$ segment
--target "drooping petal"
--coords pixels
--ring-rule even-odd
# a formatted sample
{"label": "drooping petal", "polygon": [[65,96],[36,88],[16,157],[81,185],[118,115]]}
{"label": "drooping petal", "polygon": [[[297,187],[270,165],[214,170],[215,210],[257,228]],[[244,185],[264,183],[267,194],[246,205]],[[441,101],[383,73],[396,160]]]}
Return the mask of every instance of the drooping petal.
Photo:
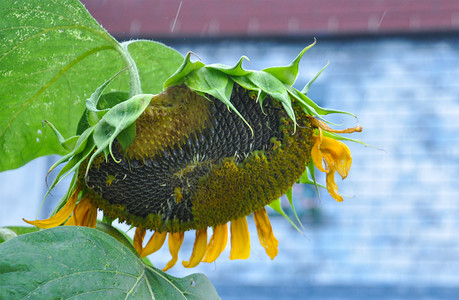
{"label": "drooping petal", "polygon": [[97,207],[93,205],[88,197],[84,197],[76,206],[73,211],[73,214],[65,224],[66,225],[70,225],[83,226],[95,228],[97,221]]}
{"label": "drooping petal", "polygon": [[342,196],[338,193],[338,188],[334,178],[335,172],[336,170],[343,179],[347,177],[352,163],[352,157],[349,149],[343,142],[328,137],[322,136],[322,131],[319,127],[319,136],[315,137],[315,142],[311,150],[311,155],[314,165],[321,171],[326,173],[326,177],[327,189],[330,195],[336,200],[341,202],[343,200]]}
{"label": "drooping petal", "polygon": [[330,156],[327,160],[330,165],[332,161],[336,169],[343,179],[347,177],[352,163],[352,159],[351,154],[349,148],[345,144],[340,141],[327,137],[323,137],[322,143],[321,143],[320,147],[323,154],[328,153]]}
{"label": "drooping petal", "polygon": [[142,258],[147,256],[159,250],[163,245],[165,241],[167,234],[167,232],[160,232],[156,231],[152,236],[147,244],[143,249],[140,255]]}
{"label": "drooping petal", "polygon": [[315,136],[315,142],[311,150],[311,156],[314,164],[319,170],[323,172],[327,172],[327,171],[323,166],[323,154],[321,150],[321,148],[322,138],[323,138],[321,129],[319,127],[319,136]]}
{"label": "drooping petal", "polygon": [[278,241],[274,236],[272,228],[267,212],[265,208],[262,209],[254,213],[254,219],[260,243],[264,247],[267,254],[272,260],[277,256],[278,252]]}
{"label": "drooping petal", "polygon": [[231,221],[231,227],[230,225],[231,235],[231,247],[230,258],[231,260],[238,259],[247,259],[250,255],[250,237],[247,222],[245,217],[235,220]]}
{"label": "drooping petal", "polygon": [[97,222],[97,207],[91,204],[90,205],[88,216],[85,223],[83,226],[91,227],[92,228],[96,228]]}
{"label": "drooping petal", "polygon": [[191,268],[197,266],[202,260],[206,252],[207,240],[207,228],[205,228],[196,231],[196,237],[191,256],[189,260],[190,261],[184,261],[182,262],[183,266],[187,268]]}
{"label": "drooping petal", "polygon": [[65,205],[53,216],[49,218],[44,220],[29,221],[22,219],[27,223],[36,226],[43,229],[55,227],[60,225],[65,222],[74,209],[77,201],[79,192],[80,192],[81,188],[77,187]]}
{"label": "drooping petal", "polygon": [[328,126],[326,123],[311,116],[307,116],[313,125],[314,125],[319,128],[329,132],[338,133],[347,133],[362,132],[362,126],[359,125],[354,127],[343,129],[334,129]]}
{"label": "drooping petal", "polygon": [[146,230],[142,228],[138,227],[137,226],[135,233],[133,241],[133,246],[139,255],[143,254],[142,253],[143,246],[143,242],[146,232]]}
{"label": "drooping petal", "polygon": [[64,226],[75,226],[76,224],[75,219],[73,214],[64,224]]}
{"label": "drooping petal", "polygon": [[216,260],[226,247],[228,238],[227,222],[225,224],[217,226],[213,228],[213,234],[207,246],[206,254],[202,262],[210,263]]}
{"label": "drooping petal", "polygon": [[166,271],[171,268],[175,265],[178,259],[178,253],[183,242],[184,236],[184,232],[179,232],[175,233],[169,233],[169,237],[168,242],[170,254],[171,254],[172,258],[167,264],[163,270],[164,271]]}
{"label": "drooping petal", "polygon": [[332,167],[326,176],[326,180],[327,190],[332,197],[336,200],[340,202],[343,201],[343,197],[338,193],[338,188],[334,178],[335,171],[333,167]]}

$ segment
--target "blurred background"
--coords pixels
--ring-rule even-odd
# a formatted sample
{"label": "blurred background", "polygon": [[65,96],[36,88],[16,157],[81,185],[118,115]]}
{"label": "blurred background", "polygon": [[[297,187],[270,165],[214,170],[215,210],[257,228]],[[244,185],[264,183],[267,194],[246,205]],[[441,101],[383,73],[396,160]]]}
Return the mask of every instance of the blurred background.
{"label": "blurred background", "polygon": [[[314,188],[298,186],[294,190],[294,199],[305,229],[302,236],[284,219],[272,212],[271,220],[279,245],[279,255],[272,262],[265,254],[256,237],[256,230],[250,217],[252,247],[251,258],[245,261],[230,261],[228,248],[214,264],[202,264],[190,271],[177,264],[169,273],[184,277],[192,272],[204,272],[224,299],[459,299],[459,140],[456,135],[459,129],[459,0],[231,0],[84,0],[84,4],[93,16],[118,40],[145,38],[163,42],[184,54],[192,50],[206,63],[222,63],[232,65],[244,54],[250,58],[245,68],[257,69],[290,63],[303,48],[317,39],[317,43],[303,58],[295,87],[300,90],[330,60],[330,65],[313,85],[308,95],[321,106],[353,112],[358,118],[331,115],[329,120],[350,127],[360,123],[365,131],[354,136],[376,148],[348,143],[353,155],[353,165],[349,176],[344,182],[338,181],[340,192],[349,196],[341,203],[335,202],[324,189],[318,197]],[[44,179],[47,169],[58,157],[47,157],[38,159],[19,169],[0,173],[0,198],[4,208],[0,213],[0,225],[22,225],[21,217],[34,220],[46,189]],[[165,248],[150,257],[155,265],[162,268],[171,256]],[[187,233],[179,261],[188,258],[193,245],[194,233]],[[40,217],[46,217],[54,206],[52,197],[44,204]],[[318,173],[318,180],[324,183],[325,177]]]}

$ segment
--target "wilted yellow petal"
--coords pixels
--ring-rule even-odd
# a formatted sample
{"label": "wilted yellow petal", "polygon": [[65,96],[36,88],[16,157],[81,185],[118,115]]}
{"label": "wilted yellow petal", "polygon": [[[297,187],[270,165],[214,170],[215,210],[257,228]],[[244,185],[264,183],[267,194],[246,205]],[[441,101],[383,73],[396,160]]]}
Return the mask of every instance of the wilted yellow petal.
{"label": "wilted yellow petal", "polygon": [[334,176],[335,170],[332,168],[329,173],[327,173],[326,177],[326,181],[327,189],[330,195],[336,200],[340,202],[343,201],[343,197],[338,193],[338,188],[336,183],[334,179]]}
{"label": "wilted yellow petal", "polygon": [[321,150],[321,146],[323,138],[323,134],[321,129],[319,127],[319,134],[318,136],[314,136],[315,140],[315,142],[311,150],[311,154],[312,160],[314,164],[320,171],[324,172],[328,172],[327,168],[323,168],[323,162],[324,156]]}
{"label": "wilted yellow petal", "polygon": [[163,270],[164,271],[166,271],[171,268],[175,265],[178,259],[178,253],[182,244],[184,237],[184,232],[179,232],[175,233],[169,233],[169,237],[168,242],[170,254],[171,254],[172,258],[167,264]]}
{"label": "wilted yellow petal", "polygon": [[73,225],[90,227],[95,228],[97,221],[97,208],[93,205],[88,197],[84,197],[76,206],[73,211],[72,217],[67,221],[65,225]]}
{"label": "wilted yellow petal", "polygon": [[319,128],[329,132],[338,133],[347,133],[360,132],[362,131],[362,127],[360,125],[353,127],[339,130],[329,127],[326,123],[311,116],[308,116],[308,117],[312,124]]}
{"label": "wilted yellow petal", "polygon": [[213,228],[213,234],[207,246],[206,254],[202,262],[210,263],[216,260],[226,247],[228,238],[227,223],[217,226]]}
{"label": "wilted yellow petal", "polygon": [[163,245],[165,241],[167,234],[167,232],[160,232],[156,231],[152,236],[149,241],[145,247],[142,251],[140,255],[142,258],[147,256],[159,250]]}
{"label": "wilted yellow petal", "polygon": [[238,259],[247,259],[250,255],[250,237],[247,222],[245,217],[235,220],[231,221],[231,227],[230,225],[231,235],[231,247],[230,258],[231,260]]}
{"label": "wilted yellow petal", "polygon": [[197,266],[202,260],[206,252],[207,240],[207,228],[203,229],[201,229],[196,231],[196,237],[191,256],[189,261],[184,261],[182,262],[183,266],[187,268],[191,268]]}
{"label": "wilted yellow petal", "polygon": [[66,204],[53,216],[49,218],[44,220],[28,221],[23,219],[25,222],[43,229],[55,227],[61,225],[70,215],[74,209],[78,198],[78,195],[81,189],[77,187],[70,198],[68,200]]}
{"label": "wilted yellow petal", "polygon": [[352,161],[351,154],[349,148],[345,144],[340,141],[327,137],[323,137],[322,144],[321,142],[320,148],[324,156],[329,153],[329,157],[325,158],[329,164],[333,163],[336,169],[343,179],[346,178],[351,167]]}
{"label": "wilted yellow petal", "polygon": [[85,221],[85,223],[83,226],[91,227],[92,228],[96,228],[97,222],[97,207],[91,204],[90,205],[89,212]]}
{"label": "wilted yellow petal", "polygon": [[73,214],[64,224],[64,226],[76,226],[76,224],[75,219]]}
{"label": "wilted yellow petal", "polygon": [[254,219],[260,243],[264,247],[266,252],[268,256],[272,259],[277,256],[278,252],[278,240],[274,236],[271,224],[267,213],[264,207],[263,209],[259,210],[254,213]]}
{"label": "wilted yellow petal", "polygon": [[142,253],[143,246],[143,242],[146,232],[146,230],[142,228],[137,227],[135,233],[133,241],[133,246],[139,255],[143,254]]}

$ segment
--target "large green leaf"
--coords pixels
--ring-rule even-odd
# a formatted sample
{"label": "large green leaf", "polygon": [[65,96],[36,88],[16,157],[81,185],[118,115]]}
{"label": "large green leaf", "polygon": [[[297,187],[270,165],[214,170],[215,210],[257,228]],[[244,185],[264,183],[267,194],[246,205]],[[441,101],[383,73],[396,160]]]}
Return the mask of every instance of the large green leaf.
{"label": "large green leaf", "polygon": [[65,149],[60,146],[51,129],[42,127],[42,120],[50,121],[66,138],[74,135],[79,121],[85,108],[85,100],[102,84],[112,76],[125,68],[130,67],[110,84],[106,91],[131,91],[131,97],[142,92],[141,85],[150,93],[159,93],[165,80],[175,71],[182,61],[182,57],[174,50],[159,43],[144,41],[137,41],[120,44],[103,29],[77,0],[66,0],[62,1],[40,0],[21,1],[3,0],[0,4],[0,154],[0,171],[17,168],[37,157],[52,154],[66,154]]}
{"label": "large green leaf", "polygon": [[155,268],[147,266],[128,248],[112,237],[98,230],[89,228],[70,226],[64,226],[19,236],[0,244],[0,299],[7,299],[49,299],[56,297],[63,299],[73,298],[96,299],[219,299],[214,288],[205,276],[198,274],[193,274],[181,279],[170,276]]}
{"label": "large green leaf", "polygon": [[[84,7],[77,0],[57,1],[48,1],[36,0],[24,1],[2,0],[0,4],[0,151],[2,155],[0,159],[0,171],[18,167],[39,156],[56,153],[63,154],[64,150],[57,142],[52,131],[42,127],[42,120],[46,119],[56,126],[64,136],[73,136],[84,108],[84,102],[99,85],[126,66],[119,52],[119,45],[90,15]],[[127,74],[118,78],[117,87],[127,88]]]}

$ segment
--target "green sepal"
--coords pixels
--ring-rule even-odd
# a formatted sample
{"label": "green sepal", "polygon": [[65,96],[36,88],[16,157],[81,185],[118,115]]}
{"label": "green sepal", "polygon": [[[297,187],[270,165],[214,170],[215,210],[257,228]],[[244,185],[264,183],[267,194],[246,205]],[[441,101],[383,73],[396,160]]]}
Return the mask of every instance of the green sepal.
{"label": "green sepal", "polygon": [[302,90],[301,93],[305,95],[309,92],[310,87],[314,82],[328,66],[329,64],[329,60],[326,65],[309,81]]}
{"label": "green sepal", "polygon": [[268,206],[280,214],[291,223],[292,226],[298,231],[303,234],[303,233],[298,227],[287,215],[283,210],[281,206],[281,203],[280,198],[279,198],[270,203]]}
{"label": "green sepal", "polygon": [[59,165],[65,162],[70,160],[71,158],[80,153],[83,152],[86,147],[87,143],[95,128],[94,126],[87,128],[79,137],[78,135],[78,139],[75,144],[75,145],[71,151],[62,157],[55,163],[52,165],[48,171],[48,174],[53,170]]}
{"label": "green sepal", "polygon": [[286,88],[291,96],[293,97],[300,102],[303,109],[308,108],[305,112],[313,116],[318,117],[323,120],[325,120],[320,116],[322,115],[326,115],[334,113],[345,114],[350,115],[354,117],[357,117],[351,113],[339,110],[330,109],[326,108],[323,108],[318,105],[312,100],[309,97],[292,87],[286,86]]}
{"label": "green sepal", "polygon": [[289,202],[296,219],[298,223],[304,231],[304,227],[296,211],[293,201],[293,197],[292,188],[290,188],[285,195],[286,195],[287,198]]}
{"label": "green sepal", "polygon": [[97,149],[92,155],[89,160],[85,174],[86,176],[90,166],[95,157],[96,157],[103,152],[107,158],[109,152],[113,159],[113,160],[117,161],[113,154],[112,145],[116,137],[124,130],[131,125],[134,124],[137,119],[149,105],[150,101],[154,95],[148,94],[140,94],[142,95],[137,95],[123,102],[116,105],[108,111],[96,125],[93,134],[94,143]]}
{"label": "green sepal", "polygon": [[[63,197],[62,196],[58,203],[53,210],[50,215],[50,216],[54,216],[66,203],[71,196],[75,189],[77,184],[78,174],[79,176],[78,172],[75,172],[72,178],[71,182],[67,191]],[[46,195],[43,199],[42,204],[42,206],[46,198]],[[48,194],[49,192],[51,190],[48,190]],[[37,217],[38,219],[38,215],[37,213]]]}
{"label": "green sepal", "polygon": [[204,94],[208,94],[213,96],[221,101],[225,104],[241,118],[247,125],[251,130],[253,135],[253,130],[250,125],[239,112],[230,101],[234,83],[227,75],[213,68],[204,67],[193,71],[188,74],[185,79],[184,83],[191,89],[197,92]]}
{"label": "green sepal", "polygon": [[315,39],[314,42],[308,46],[303,49],[300,53],[289,65],[280,67],[272,67],[263,69],[263,71],[271,74],[277,78],[280,81],[285,84],[292,86],[296,80],[298,74],[299,64],[303,55],[312,47],[317,43]]}
{"label": "green sepal", "polygon": [[131,145],[135,138],[136,134],[136,124],[134,123],[132,124],[122,131],[121,131],[117,137],[117,139],[123,149],[123,150],[127,150],[127,148]]}
{"label": "green sepal", "polygon": [[252,71],[245,70],[243,69],[242,64],[244,60],[245,59],[249,61],[251,61],[246,56],[242,56],[236,64],[235,66],[229,66],[221,64],[211,64],[206,66],[206,67],[211,69],[215,69],[224,73],[231,76],[244,76],[250,73]]}
{"label": "green sepal", "polygon": [[[76,182],[76,178],[78,175],[77,171],[83,161],[94,151],[95,147],[93,140],[89,139],[83,151],[73,156],[63,167],[55,178],[52,183],[49,187],[43,199],[43,202],[54,187],[62,181],[65,177],[74,172],[74,178],[72,179],[72,183],[66,195],[61,199],[60,204],[65,203],[70,196],[70,191],[73,191],[73,187]],[[57,211],[56,209],[53,213],[53,216]],[[58,163],[54,164],[57,165]]]}
{"label": "green sepal", "polygon": [[[105,94],[102,94],[98,101],[96,108],[100,110],[106,111],[116,105],[130,98],[128,92],[117,91],[115,92],[109,92]],[[89,110],[86,108],[80,120],[78,125],[77,134],[81,134],[83,131],[92,126],[89,122]]]}
{"label": "green sepal", "polygon": [[181,65],[173,75],[172,75],[165,81],[164,86],[164,90],[168,87],[170,86],[179,85],[183,83],[185,79],[186,76],[190,73],[205,66],[202,62],[198,61],[192,63],[190,58],[192,53],[193,52],[188,52],[183,61]]}
{"label": "green sepal", "polygon": [[271,96],[273,98],[281,102],[288,115],[293,121],[296,127],[296,119],[292,105],[292,101],[283,83],[279,81],[276,77],[268,73],[261,71],[252,71],[250,74],[246,75],[247,79],[254,84],[258,88],[255,90],[260,90]]}
{"label": "green sepal", "polygon": [[349,141],[353,142],[358,143],[365,146],[374,148],[379,149],[362,141],[356,139],[345,137],[341,135],[323,130],[323,135],[327,137],[332,138],[336,140],[345,141]]}
{"label": "green sepal", "polygon": [[108,108],[103,109],[99,109],[98,106],[99,101],[103,93],[106,88],[119,74],[123,72],[126,68],[111,77],[107,80],[100,86],[96,89],[86,101],[86,108],[88,112],[88,121],[90,126],[96,125],[103,116],[108,112]]}
{"label": "green sepal", "polygon": [[46,123],[53,131],[58,140],[62,147],[68,151],[71,151],[75,146],[79,138],[79,136],[73,136],[67,139],[66,140],[53,124],[46,120],[43,120],[43,125]]}

